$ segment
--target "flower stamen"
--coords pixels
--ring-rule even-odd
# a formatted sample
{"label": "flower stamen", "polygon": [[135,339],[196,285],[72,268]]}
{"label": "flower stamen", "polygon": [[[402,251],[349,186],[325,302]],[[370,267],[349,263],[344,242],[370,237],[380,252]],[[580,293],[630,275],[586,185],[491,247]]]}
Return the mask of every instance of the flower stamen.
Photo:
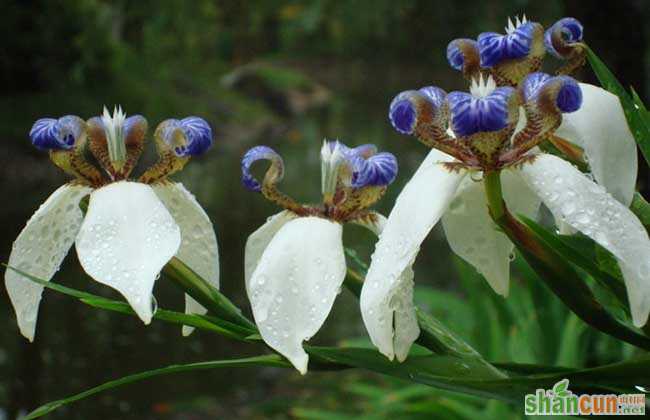
{"label": "flower stamen", "polygon": [[116,106],[111,117],[111,115],[106,107],[104,107],[101,119],[103,123],[106,137],[109,158],[113,168],[116,172],[120,172],[125,164],[127,156],[124,138],[124,123],[126,119],[126,115],[122,110],[121,106]]}

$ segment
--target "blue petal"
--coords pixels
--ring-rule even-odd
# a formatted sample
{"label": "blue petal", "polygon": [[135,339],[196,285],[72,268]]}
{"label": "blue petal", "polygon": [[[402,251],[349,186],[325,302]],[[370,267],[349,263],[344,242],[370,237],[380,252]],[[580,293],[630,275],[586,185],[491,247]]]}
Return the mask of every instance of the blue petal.
{"label": "blue petal", "polygon": [[268,146],[257,146],[248,150],[241,160],[242,178],[242,183],[249,191],[260,192],[262,188],[260,182],[256,180],[250,171],[251,167],[256,161],[263,160],[269,160],[278,163],[283,166],[282,159],[278,153]]}
{"label": "blue petal", "polygon": [[447,93],[442,89],[438,87],[434,86],[425,86],[417,91],[421,93],[434,105],[436,109],[441,107],[444,103]]}
{"label": "blue petal", "polygon": [[462,43],[467,43],[472,45],[478,49],[477,42],[471,39],[455,39],[448,44],[447,49],[447,59],[452,68],[461,72],[465,63],[465,57],[461,48]]}
{"label": "blue petal", "polygon": [[415,91],[407,91],[399,94],[394,98],[390,105],[389,112],[389,118],[392,125],[397,131],[403,134],[412,134],[415,127],[417,114],[416,107],[410,98],[415,96],[418,93]]}
{"label": "blue petal", "polygon": [[162,135],[163,140],[172,146],[176,130],[181,130],[186,140],[186,144],[182,145],[174,145],[174,152],[178,157],[194,156],[202,154],[209,149],[213,141],[211,128],[205,120],[199,117],[191,116],[181,120],[171,119],[165,121],[160,125],[163,126]]}
{"label": "blue petal", "polygon": [[397,131],[403,134],[413,134],[415,128],[419,120],[423,117],[430,119],[436,114],[444,102],[446,96],[446,92],[439,88],[432,86],[422,88],[418,91],[411,90],[402,92],[395,97],[391,103],[389,110],[389,118],[392,125]]}
{"label": "blue petal", "polygon": [[32,127],[29,134],[32,144],[38,148],[44,150],[68,150],[72,149],[84,130],[84,122],[78,116],[68,115],[58,119],[48,118],[43,118],[36,121]]}
{"label": "blue petal", "polygon": [[544,37],[545,46],[547,51],[558,58],[562,58],[562,56],[556,49],[553,44],[553,37],[556,36],[556,39],[563,44],[570,44],[580,42],[583,38],[583,26],[576,18],[566,17],[559,20],[546,30]]}
{"label": "blue petal", "polygon": [[582,92],[579,85],[576,80],[568,76],[560,76],[552,77],[544,73],[539,72],[528,75],[522,84],[522,90],[525,101],[536,100],[541,93],[550,89],[550,94],[554,95],[556,105],[561,112],[566,113],[573,112],[579,109],[582,104]]}
{"label": "blue petal", "polygon": [[388,185],[394,181],[397,175],[398,169],[398,164],[395,156],[390,153],[383,152],[366,159],[358,157],[358,162],[354,165],[356,168],[352,178],[352,187],[356,188],[360,188],[368,186],[384,186]]}
{"label": "blue petal", "polygon": [[188,140],[186,155],[191,155],[193,156],[200,155],[207,151],[211,146],[213,142],[212,130],[209,124],[204,119],[194,116],[183,118],[180,122],[180,127],[184,132]]}
{"label": "blue petal", "polygon": [[525,102],[537,95],[542,86],[552,77],[545,73],[540,72],[536,72],[528,75],[522,84],[522,90],[524,102]]}
{"label": "blue petal", "polygon": [[580,87],[576,80],[568,76],[559,76],[555,78],[561,80],[562,85],[557,95],[556,103],[559,109],[564,113],[568,113],[576,111],[582,106],[582,92]]}
{"label": "blue petal", "polygon": [[447,100],[450,106],[452,131],[459,137],[465,137],[480,132],[498,131],[506,127],[508,122],[508,102],[515,91],[512,87],[501,87],[496,89],[486,97],[478,98],[464,92],[452,92],[447,96]]}
{"label": "blue petal", "polygon": [[492,67],[505,60],[522,58],[526,56],[530,51],[533,38],[534,26],[533,22],[528,22],[515,29],[512,33],[504,35],[492,32],[483,33],[478,36],[478,44],[481,66],[484,67]]}

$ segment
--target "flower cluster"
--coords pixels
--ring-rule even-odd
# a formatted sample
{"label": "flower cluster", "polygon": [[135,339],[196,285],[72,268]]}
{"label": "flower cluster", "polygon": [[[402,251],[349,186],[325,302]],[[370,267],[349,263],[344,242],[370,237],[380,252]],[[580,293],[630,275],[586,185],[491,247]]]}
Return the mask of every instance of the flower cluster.
{"label": "flower cluster", "polygon": [[[47,281],[52,278],[74,242],[78,257],[83,268],[92,278],[119,291],[145,323],[149,323],[153,315],[152,290],[161,268],[175,255],[216,287],[219,279],[217,242],[213,227],[206,213],[182,184],[169,181],[168,176],[181,169],[191,157],[205,152],[212,144],[212,130],[205,120],[197,117],[165,120],[156,128],[154,136],[159,159],[134,182],[130,177],[144,148],[148,125],[146,119],[139,115],[127,117],[120,107],[116,107],[112,115],[105,108],[102,116],[84,120],[76,116],[38,119],[29,133],[32,145],[49,152],[52,162],[75,179],[56,190],[35,213],[15,241],[9,260],[9,265]],[[15,310],[21,333],[33,341],[43,287],[24,278],[12,269],[6,272],[6,287]],[[187,295],[186,312],[205,313],[205,309]],[[85,196],[90,196],[85,216],[79,204]],[[87,148],[97,164],[87,158]],[[184,334],[192,330],[184,327]]]}
{"label": "flower cluster", "polygon": [[[415,136],[432,150],[397,199],[372,258],[361,300],[365,323],[374,344],[389,358],[403,358],[416,323],[402,321],[403,301],[394,298],[411,293],[412,285],[399,282],[404,272],[409,272],[422,242],[440,218],[449,243],[455,253],[478,269],[497,293],[506,296],[508,292],[510,257],[514,247],[509,238],[497,229],[489,213],[485,187],[480,178],[496,174],[502,184],[505,202],[513,213],[535,218],[542,202],[550,209],[562,231],[580,231],[610,251],[618,260],[627,287],[633,321],[638,327],[646,323],[650,309],[650,240],[640,221],[628,208],[633,194],[637,168],[635,143],[617,97],[601,88],[578,82],[567,75],[584,62],[583,27],[573,18],[561,19],[545,31],[539,23],[528,21],[525,17],[507,25],[506,34],[482,33],[476,40],[458,39],[448,44],[447,57],[452,68],[460,71],[471,82],[469,92],[447,92],[434,86],[402,92],[395,97],[389,108],[389,120],[398,133]],[[548,150],[550,144],[561,151],[577,152],[570,156],[589,168],[597,184],[566,160],[551,154],[539,153],[539,149]],[[539,72],[546,52],[567,61],[554,76]],[[367,313],[384,313],[385,323]]]}

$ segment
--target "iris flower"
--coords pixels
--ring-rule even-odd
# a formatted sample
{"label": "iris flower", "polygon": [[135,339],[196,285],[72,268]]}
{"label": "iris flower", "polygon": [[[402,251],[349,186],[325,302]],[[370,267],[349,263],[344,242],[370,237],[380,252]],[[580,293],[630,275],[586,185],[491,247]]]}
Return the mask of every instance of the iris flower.
{"label": "iris flower", "polygon": [[[626,284],[634,324],[639,327],[646,323],[650,309],[650,241],[642,224],[628,208],[633,193],[637,167],[635,144],[617,97],[598,87],[577,82],[565,74],[584,61],[584,46],[581,42],[582,26],[574,19],[565,17],[545,32],[541,25],[524,19],[507,27],[507,34],[482,33],[476,41],[465,39],[451,41],[447,55],[452,66],[471,80],[470,92],[447,92],[431,86],[398,94],[390,105],[389,119],[399,133],[415,136],[432,149],[399,196],[376,246],[361,298],[364,321],[374,343],[386,357],[403,359],[411,343],[404,342],[417,326],[414,319],[407,327],[408,336],[400,331],[398,313],[403,310],[394,297],[412,294],[412,284],[399,282],[404,271],[409,271],[427,234],[441,218],[446,236],[453,251],[477,269],[499,295],[507,296],[509,284],[509,266],[514,246],[507,236],[498,230],[489,215],[483,178],[490,174],[500,176],[505,202],[512,212],[534,218],[543,201],[559,222],[588,236],[612,253],[618,261]],[[588,165],[592,175],[585,174],[568,161],[555,155],[542,153],[537,146],[548,147],[549,142]],[[555,77],[539,72],[545,51],[568,61]],[[371,311],[382,314],[389,322],[379,323],[377,316],[367,316]]]}
{"label": "iris flower", "polygon": [[[59,118],[37,119],[30,132],[31,143],[39,149],[48,150],[51,160],[74,179],[57,189],[32,216],[14,243],[9,262],[10,266],[47,281],[51,280],[74,242],[82,268],[95,280],[119,291],[146,325],[152,319],[152,290],[162,268],[175,255],[211,283],[218,287],[219,276],[217,243],[213,227],[205,212],[192,195],[182,184],[169,181],[168,176],[180,170],[192,156],[204,153],[212,145],[212,129],[202,118],[167,119],[158,126],[154,135],[159,160],[134,181],[130,176],[143,150],[148,123],[141,115],[128,117],[117,107],[111,116],[105,107],[103,115],[85,121],[78,117],[70,115]],[[33,342],[43,286],[30,281],[9,268],[5,275],[6,287],[14,308],[21,333]],[[186,295],[186,312],[205,313],[205,309]],[[80,207],[81,200],[88,195],[89,200],[85,216]],[[98,164],[92,164],[87,158],[87,148]],[[188,334],[192,330],[184,327],[183,333]]]}
{"label": "iris flower", "polygon": [[[269,218],[266,223],[248,237],[245,252],[245,269],[246,289],[261,336],[268,345],[286,357],[303,374],[307,371],[308,357],[302,346],[303,341],[308,340],[320,329],[330,311],[346,275],[346,265],[342,240],[343,224],[355,223],[366,227],[376,233],[380,231],[385,220],[383,216],[369,209],[384,193],[397,174],[397,161],[391,153],[378,153],[374,145],[365,145],[350,149],[338,141],[332,142],[325,141],[321,150],[322,188],[323,199],[321,204],[305,205],[299,203],[277,189],[284,172],[283,160],[273,149],[260,145],[249,150],[242,159],[243,184],[249,190],[259,192],[285,210]],[[269,160],[270,165],[261,183],[251,175],[251,166],[258,160]]]}

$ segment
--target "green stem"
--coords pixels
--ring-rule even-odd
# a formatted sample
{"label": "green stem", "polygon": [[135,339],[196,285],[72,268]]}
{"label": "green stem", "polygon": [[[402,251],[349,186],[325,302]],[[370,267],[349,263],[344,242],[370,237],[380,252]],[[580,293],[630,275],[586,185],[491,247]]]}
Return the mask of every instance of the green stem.
{"label": "green stem", "polygon": [[570,309],[587,324],[602,332],[646,350],[650,350],[650,338],[640,334],[611,316],[606,310],[596,299],[588,285],[581,279],[570,264],[555,250],[545,242],[531,229],[517,220],[508,210],[503,199],[499,172],[485,172],[484,177],[484,182],[489,211],[493,220],[518,248],[526,260],[544,282],[563,302]]}
{"label": "green stem", "polygon": [[204,280],[180,260],[174,256],[163,269],[162,273],[202,305],[217,316],[224,318],[251,330],[251,334],[257,332],[256,325],[242,314],[241,310],[215,288]]}
{"label": "green stem", "polygon": [[507,210],[503,198],[500,176],[500,172],[484,172],[484,182],[487,199],[490,212],[495,221],[500,220],[505,216]]}

